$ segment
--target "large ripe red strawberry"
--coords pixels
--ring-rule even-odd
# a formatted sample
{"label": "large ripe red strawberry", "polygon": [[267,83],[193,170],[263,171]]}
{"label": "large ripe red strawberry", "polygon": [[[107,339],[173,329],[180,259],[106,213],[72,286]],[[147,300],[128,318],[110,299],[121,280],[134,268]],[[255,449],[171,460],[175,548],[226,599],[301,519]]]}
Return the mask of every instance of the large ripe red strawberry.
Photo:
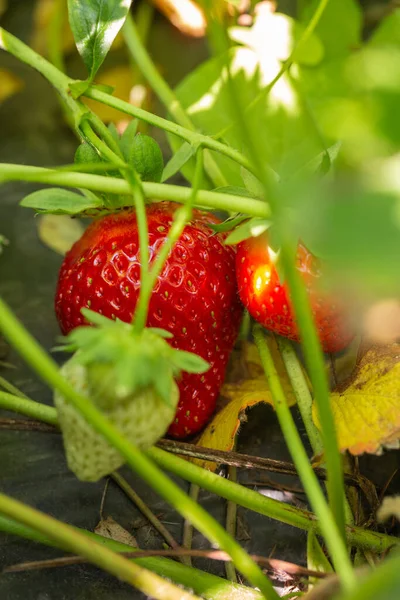
{"label": "large ripe red strawberry", "polygon": [[[235,249],[224,245],[223,234],[214,234],[209,225],[219,221],[212,216],[194,210],[193,220],[186,227],[167,260],[150,300],[147,326],[165,329],[174,335],[170,343],[177,348],[195,353],[203,358],[212,366],[202,375],[184,373],[179,383],[180,399],[175,419],[168,432],[175,437],[185,437],[200,430],[213,413],[220,387],[223,381],[228,359],[236,338],[240,321],[241,308],[237,292],[235,272]],[[64,335],[85,322],[80,310],[85,307],[108,317],[127,322],[132,320],[140,289],[140,265],[138,231],[135,211],[127,210],[100,219],[91,224],[81,238],[66,255],[60,272],[55,301],[56,313]],[[152,261],[166,238],[177,206],[169,201],[147,207],[150,261]]]}
{"label": "large ripe red strawberry", "polygon": [[[236,269],[239,292],[242,301],[252,316],[266,328],[280,335],[296,341],[300,339],[291,304],[287,284],[281,284],[273,259],[274,255],[271,251],[268,244],[268,235],[265,233],[259,236],[248,239],[238,245],[236,259]],[[349,323],[349,315],[344,304],[339,298],[335,298],[322,288],[323,276],[320,261],[300,243],[297,252],[297,267],[300,271],[306,284],[319,337],[324,351],[333,353],[344,349],[354,337],[354,333]]]}

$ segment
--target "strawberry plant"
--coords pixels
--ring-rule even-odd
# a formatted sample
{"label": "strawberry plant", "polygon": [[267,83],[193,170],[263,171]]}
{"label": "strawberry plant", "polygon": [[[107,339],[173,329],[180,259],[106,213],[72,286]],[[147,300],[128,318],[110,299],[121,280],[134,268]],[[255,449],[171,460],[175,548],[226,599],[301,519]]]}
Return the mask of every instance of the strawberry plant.
{"label": "strawberry plant", "polygon": [[[53,392],[54,407],[33,400],[0,376],[0,407],[32,419],[24,426],[61,432],[68,467],[79,480],[94,482],[110,475],[132,498],[136,495],[116,470],[125,465],[186,520],[184,548],[168,536],[167,559],[64,523],[1,492],[0,497],[0,530],[72,553],[71,562],[88,561],[154,598],[279,598],[275,582],[261,566],[273,564],[266,557],[250,556],[236,538],[236,505],[307,532],[307,567],[285,563],[280,567],[303,577],[292,593],[297,598],[394,598],[399,594],[398,538],[383,531],[374,519],[380,500],[373,484],[357,472],[346,451],[356,455],[398,445],[400,404],[397,384],[399,358],[397,333],[381,344],[364,316],[383,299],[398,299],[399,194],[400,10],[392,5],[367,32],[363,32],[363,12],[357,0],[299,0],[295,17],[285,14],[271,2],[242,3],[225,0],[182,3],[198,24],[181,25],[186,13],[178,2],[156,2],[182,31],[207,36],[210,56],[171,89],[145,48],[153,13],[147,0],[132,8],[130,0],[54,0],[49,14],[47,58],[1,27],[0,49],[41,74],[59,95],[61,116],[77,137],[73,164],[54,167],[0,163],[0,182],[33,182],[43,187],[21,198],[20,207],[48,218],[79,219],[85,224],[53,278],[56,316],[62,335],[55,350],[72,353],[60,368],[0,297],[0,333]],[[267,457],[249,457],[233,451],[245,409],[263,400],[272,404],[293,463],[279,468],[287,473],[297,473],[311,511],[288,505],[235,482],[237,468],[266,466]],[[118,97],[101,70],[114,44],[128,52],[137,81],[128,100]],[[207,551],[206,557],[226,560],[229,581],[188,565],[192,525],[220,551]],[[228,500],[226,529],[195,498],[199,487]],[[73,41],[88,74],[81,79],[71,78],[63,56]],[[136,99],[150,89],[165,108],[164,117]],[[312,449],[307,452],[290,407],[295,401]],[[378,516],[399,515],[397,504],[386,499]],[[102,119],[102,106],[122,117],[115,123]],[[164,470],[192,484],[188,495]],[[230,465],[229,479],[215,473],[217,464]],[[5,416],[0,426],[17,429],[23,425]],[[164,527],[152,513],[149,520],[165,535]],[[371,510],[361,504],[358,487],[363,490]],[[11,248],[3,237],[2,262]],[[378,563],[374,572],[360,563]],[[235,583],[237,569],[244,581]]]}

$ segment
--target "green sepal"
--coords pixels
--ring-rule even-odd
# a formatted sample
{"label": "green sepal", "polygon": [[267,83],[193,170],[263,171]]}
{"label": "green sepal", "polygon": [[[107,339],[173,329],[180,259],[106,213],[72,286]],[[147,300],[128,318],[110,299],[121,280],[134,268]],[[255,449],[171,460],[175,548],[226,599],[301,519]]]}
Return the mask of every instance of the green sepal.
{"label": "green sepal", "polygon": [[121,150],[125,160],[128,162],[130,158],[131,149],[132,149],[137,131],[138,123],[138,119],[133,119],[129,124],[123,133],[119,141],[119,146]]}
{"label": "green sepal", "polygon": [[82,309],[82,314],[92,326],[79,326],[63,339],[64,345],[57,348],[75,352],[72,361],[86,367],[93,397],[96,402],[103,407],[109,407],[127,401],[135,394],[149,388],[155,389],[165,403],[170,403],[172,382],[183,370],[192,373],[204,373],[209,367],[208,363],[197,355],[172,348],[165,339],[172,336],[166,330],[145,329],[139,334],[135,333],[132,325],[118,320],[109,319],[88,309]]}
{"label": "green sepal", "polygon": [[221,233],[231,231],[236,227],[249,218],[248,216],[238,213],[233,215],[221,223],[215,224],[210,224],[209,227],[216,233]]}
{"label": "green sepal", "polygon": [[232,232],[225,241],[225,245],[232,245],[237,244],[249,238],[253,237],[257,237],[262,234],[270,228],[272,222],[268,220],[255,217],[246,221],[238,226]]}

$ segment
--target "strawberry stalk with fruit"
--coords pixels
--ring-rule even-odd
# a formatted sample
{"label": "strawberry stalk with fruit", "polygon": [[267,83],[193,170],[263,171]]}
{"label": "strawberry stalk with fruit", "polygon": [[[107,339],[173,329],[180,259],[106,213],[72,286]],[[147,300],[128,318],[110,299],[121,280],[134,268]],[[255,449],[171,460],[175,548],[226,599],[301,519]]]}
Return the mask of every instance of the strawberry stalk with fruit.
{"label": "strawberry stalk with fruit", "polygon": [[[193,89],[190,78],[178,99],[161,78],[141,42],[127,0],[111,0],[103,12],[96,2],[69,1],[69,19],[75,42],[89,73],[87,81],[74,80],[13,36],[0,28],[0,47],[37,70],[55,87],[80,141],[73,164],[59,169],[0,164],[0,181],[30,181],[58,187],[44,188],[25,197],[20,205],[42,212],[92,220],[81,237],[66,254],[55,285],[55,311],[63,336],[57,349],[73,353],[60,370],[0,300],[0,330],[54,392],[54,408],[36,408],[33,402],[8,394],[0,394],[0,406],[44,420],[61,428],[68,465],[80,480],[97,481],[126,463],[202,533],[226,553],[243,576],[269,600],[279,597],[268,578],[234,538],[162,472],[161,467],[245,507],[323,536],[329,556],[346,594],[354,590],[356,579],[347,544],[383,551],[396,542],[395,538],[355,527],[345,490],[343,472],[323,354],[344,351],[357,333],[346,287],[330,276],[341,252],[336,252],[337,238],[329,233],[329,216],[341,208],[329,198],[323,174],[331,168],[338,152],[335,144],[312,157],[315,146],[304,144],[306,161],[276,165],[258,132],[257,109],[264,97],[292,77],[291,66],[304,70],[323,51],[315,31],[329,2],[319,1],[290,51],[279,50],[276,62],[280,69],[255,99],[236,81],[223,19],[231,19],[212,2],[203,2],[211,45],[217,51],[214,61],[198,80],[200,89],[213,69],[222,74],[226,90],[214,101],[228,101],[229,109],[218,111],[222,122],[215,133],[192,120],[185,106]],[[193,439],[211,421],[242,322],[249,324],[245,308],[254,320],[254,337],[281,429],[314,514],[282,505],[186,461],[153,446],[164,436]],[[172,119],[162,118],[111,95],[113,90],[96,83],[97,73],[121,27],[132,56],[168,110]],[[154,597],[181,598],[179,588],[173,585],[163,596],[154,573],[138,573],[129,563],[91,552],[74,531],[61,530],[56,540],[60,548],[72,549]],[[290,412],[271,343],[274,334],[301,343],[309,381],[290,342],[277,341],[315,454],[320,456],[327,470],[327,499],[322,492]],[[0,494],[0,527],[11,530],[13,518],[47,536],[52,524]],[[117,109],[132,119],[122,133],[107,125],[85,104],[87,98]],[[166,166],[156,140],[137,131],[141,121],[166,131],[174,154]],[[318,233],[309,225],[318,194],[323,196]],[[267,18],[268,31],[291,24],[280,16]],[[181,170],[191,187],[164,183]],[[229,35],[240,43],[248,43],[248,32],[231,29]],[[318,431],[311,416],[311,389],[318,418]],[[250,50],[257,54],[263,41],[257,33]],[[249,327],[243,327],[242,338],[250,337]],[[318,145],[323,136],[314,123]],[[214,211],[224,212],[225,220],[215,217]],[[303,200],[295,208],[293,197]],[[259,31],[256,18],[253,29]]]}

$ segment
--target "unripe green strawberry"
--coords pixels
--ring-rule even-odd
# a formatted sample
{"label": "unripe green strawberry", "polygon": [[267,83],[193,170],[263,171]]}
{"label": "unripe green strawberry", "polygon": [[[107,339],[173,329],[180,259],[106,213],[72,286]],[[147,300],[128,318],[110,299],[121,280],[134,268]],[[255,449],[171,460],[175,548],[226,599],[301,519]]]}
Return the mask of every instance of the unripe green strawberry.
{"label": "unripe green strawberry", "polygon": [[[68,465],[78,478],[84,481],[95,481],[117,469],[124,463],[123,457],[99,434],[91,427],[71,403],[56,390],[54,400],[62,432]],[[156,391],[154,387],[150,386],[139,392],[127,396],[121,400],[114,402],[110,401],[109,408],[101,408],[102,412],[125,437],[141,449],[146,449],[155,444],[166,432],[174,417],[179,399],[179,392],[176,383],[171,379],[170,402],[166,402]],[[80,394],[85,395],[89,394],[88,373],[87,367],[77,362],[75,357],[65,363],[61,369],[61,373]]]}

